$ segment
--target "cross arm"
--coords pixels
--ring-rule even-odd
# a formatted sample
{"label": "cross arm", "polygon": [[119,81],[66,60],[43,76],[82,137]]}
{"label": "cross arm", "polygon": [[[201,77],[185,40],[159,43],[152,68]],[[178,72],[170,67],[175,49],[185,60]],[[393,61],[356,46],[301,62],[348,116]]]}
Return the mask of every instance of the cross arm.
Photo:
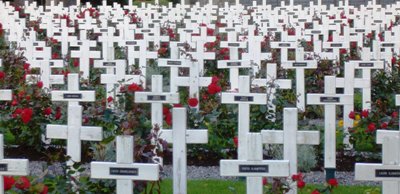
{"label": "cross arm", "polygon": [[[317,145],[320,143],[320,136],[318,131],[297,131],[296,136],[297,145],[298,144]],[[283,144],[284,142],[284,134],[283,130],[262,130],[261,132],[262,138],[262,142],[265,144]]]}
{"label": "cross arm", "polygon": [[336,94],[330,94],[332,95],[326,94],[307,94],[307,104],[314,105],[325,105],[329,104],[336,105],[344,105],[351,104],[353,101],[353,95],[341,94],[340,95]]}
{"label": "cross arm", "polygon": [[222,69],[225,68],[250,68],[252,67],[251,62],[250,60],[219,60],[218,63],[218,68]]}
{"label": "cross arm", "polygon": [[378,164],[356,163],[355,166],[355,180],[384,181],[398,181],[400,176],[400,166],[398,165],[388,165]]}
{"label": "cross arm", "polygon": [[0,164],[5,164],[7,165],[7,169],[6,171],[2,171],[1,170],[0,175],[21,176],[25,176],[29,174],[29,163],[28,159],[2,159],[1,161],[0,159]]}
{"label": "cross arm", "polygon": [[95,100],[95,92],[93,91],[51,91],[52,101],[63,101],[70,102],[68,101],[83,102],[94,102]]}
{"label": "cross arm", "polygon": [[189,62],[190,64],[190,60],[188,59],[165,59],[159,58],[158,61],[158,66],[161,67],[190,67]]}
{"label": "cross arm", "polygon": [[12,99],[12,90],[0,90],[0,100],[7,101],[11,101]]}
{"label": "cross arm", "polygon": [[179,94],[175,93],[161,93],[143,92],[138,92],[136,93],[135,94],[135,102],[142,103],[156,102],[161,103],[179,103]]}
{"label": "cross arm", "polygon": [[[204,129],[188,129],[190,130],[186,130],[186,142],[189,144],[199,144],[208,143],[208,130]],[[171,130],[162,130],[161,133],[160,137],[166,141],[170,143],[172,142],[173,138],[173,131]]]}
{"label": "cross arm", "polygon": [[133,180],[150,180],[155,181],[159,180],[159,168],[160,168],[158,164],[139,163],[125,164],[121,164],[110,162],[91,162],[91,178],[102,179],[110,179]]}
{"label": "cross arm", "polygon": [[230,93],[222,93],[221,97],[221,101],[222,103],[231,104],[255,104],[262,105],[267,104],[267,96],[266,94],[256,93],[250,94]]}
{"label": "cross arm", "polygon": [[317,67],[317,61],[313,60],[308,60],[310,61],[296,61],[294,62],[290,61],[286,61],[282,62],[282,67],[285,69],[316,69]]}
{"label": "cross arm", "polygon": [[[102,128],[100,127],[94,127],[82,126],[81,129],[80,139],[86,141],[101,141],[103,138]],[[67,139],[68,135],[68,126],[66,125],[54,125],[51,124],[47,125],[46,133],[46,137],[52,139]]]}

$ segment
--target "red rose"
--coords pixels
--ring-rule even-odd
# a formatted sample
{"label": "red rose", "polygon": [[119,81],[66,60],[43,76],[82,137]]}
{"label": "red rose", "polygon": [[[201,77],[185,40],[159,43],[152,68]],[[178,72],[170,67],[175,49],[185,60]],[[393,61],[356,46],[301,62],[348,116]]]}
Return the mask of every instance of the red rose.
{"label": "red rose", "polygon": [[11,102],[11,106],[15,106],[18,105],[17,99],[16,101],[15,99]]}
{"label": "red rose", "polygon": [[398,115],[398,113],[397,112],[393,112],[392,114],[392,118],[393,118],[397,119]]}
{"label": "red rose", "polygon": [[28,121],[30,121],[32,117],[33,111],[31,108],[26,108],[24,109],[23,109],[21,114],[21,118],[23,122],[24,123],[26,124],[30,122]]}
{"label": "red rose", "polygon": [[223,55],[223,60],[229,60],[230,58],[230,56],[229,55],[225,55],[224,57]]}
{"label": "red rose", "polygon": [[330,35],[328,36],[328,40],[326,41],[331,42],[333,41],[333,37],[334,36]]}
{"label": "red rose", "polygon": [[188,105],[191,107],[196,107],[197,106],[199,102],[197,98],[192,98],[188,99]]}
{"label": "red rose", "polygon": [[305,187],[306,183],[302,180],[298,180],[300,181],[297,181],[297,187],[301,189]]}
{"label": "red rose", "polygon": [[43,115],[47,115],[46,116],[51,114],[52,112],[52,111],[51,107],[46,107],[48,108],[44,109],[43,113],[45,114]]}
{"label": "red rose", "polygon": [[208,28],[207,29],[207,36],[213,36],[214,32],[214,29]]}
{"label": "red rose", "polygon": [[317,190],[315,190],[310,194],[319,194],[321,193]]}
{"label": "red rose", "polygon": [[22,113],[22,109],[20,108],[18,108],[13,112],[12,117],[15,118],[21,114]]}
{"label": "red rose", "polygon": [[109,96],[107,99],[108,104],[109,103],[113,101],[114,100],[113,97]]}
{"label": "red rose", "polygon": [[364,110],[361,112],[361,116],[364,118],[367,118],[369,114],[369,111],[368,110]]}
{"label": "red rose", "polygon": [[345,49],[340,49],[339,52],[340,50],[340,54],[346,54],[347,52],[347,50]]}
{"label": "red rose", "polygon": [[136,83],[132,83],[132,84],[128,86],[128,91],[133,92],[138,91],[142,91],[143,90],[141,86],[137,85]]}
{"label": "red rose", "polygon": [[44,185],[40,194],[47,194],[48,192],[48,187],[45,185]]}
{"label": "red rose", "polygon": [[292,180],[295,181],[299,181],[303,179],[303,175],[300,173],[296,174],[293,174],[292,176]]}
{"label": "red rose", "polygon": [[22,177],[20,177],[17,181],[15,185],[16,188],[23,190],[28,189],[30,186],[30,182],[28,178],[24,176]]}
{"label": "red rose", "polygon": [[165,115],[165,121],[170,127],[172,124],[172,115],[173,114],[169,113]]}
{"label": "red rose", "polygon": [[42,81],[38,81],[37,83],[37,87],[40,88],[44,87],[43,86],[43,82]]}
{"label": "red rose", "polygon": [[15,179],[11,176],[5,176],[3,177],[4,183],[4,190],[6,191],[11,189],[15,183]]}
{"label": "red rose", "polygon": [[73,64],[74,67],[79,67],[80,63],[78,59],[74,59]]}
{"label": "red rose", "polygon": [[352,110],[349,114],[349,118],[351,119],[355,119],[355,112],[353,111]]}
{"label": "red rose", "polygon": [[296,35],[296,32],[294,28],[290,28],[289,30],[288,28],[288,34],[289,36],[293,36]]}
{"label": "red rose", "polygon": [[58,53],[53,53],[52,55],[52,59],[58,59],[59,57]]}
{"label": "red rose", "polygon": [[337,187],[338,186],[338,182],[337,179],[333,178],[328,180],[328,184],[333,187]]}
{"label": "red rose", "polygon": [[221,91],[221,87],[216,84],[212,83],[208,86],[208,93],[212,95],[220,92]]}
{"label": "red rose", "polygon": [[166,114],[170,113],[170,111],[168,107],[163,107],[163,115],[168,115]]}
{"label": "red rose", "polygon": [[25,63],[23,66],[24,70],[28,70],[30,66],[30,64],[29,63]]}
{"label": "red rose", "polygon": [[263,183],[263,185],[267,185],[268,183],[268,181],[266,177],[263,177],[262,181]]}
{"label": "red rose", "polygon": [[212,82],[213,84],[217,84],[219,80],[220,79],[216,76],[212,76]]}
{"label": "red rose", "polygon": [[169,50],[165,47],[161,47],[158,51],[159,56],[160,55],[163,55],[167,53],[168,51]]}
{"label": "red rose", "polygon": [[394,65],[395,64],[397,60],[396,57],[393,56],[391,60],[392,65]]}
{"label": "red rose", "polygon": [[5,75],[6,74],[2,71],[0,71],[0,79],[4,79]]}
{"label": "red rose", "polygon": [[370,123],[368,126],[368,132],[374,132],[376,129],[376,127],[374,123]]}
{"label": "red rose", "polygon": [[380,128],[385,129],[388,127],[388,123],[387,122],[383,122],[385,123],[382,123]]}
{"label": "red rose", "polygon": [[238,147],[238,143],[240,142],[238,142],[238,138],[236,135],[233,139],[234,144],[237,148]]}
{"label": "red rose", "polygon": [[55,119],[58,120],[61,118],[62,114],[60,110],[58,111],[57,111],[55,115]]}

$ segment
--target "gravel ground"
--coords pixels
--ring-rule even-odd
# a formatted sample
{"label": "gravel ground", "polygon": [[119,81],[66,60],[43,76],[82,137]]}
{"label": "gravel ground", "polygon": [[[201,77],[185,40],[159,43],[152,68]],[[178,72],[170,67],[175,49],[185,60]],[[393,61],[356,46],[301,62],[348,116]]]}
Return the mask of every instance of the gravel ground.
{"label": "gravel ground", "polygon": [[[219,176],[219,167],[217,166],[208,167],[196,166],[188,166],[188,179],[227,179],[232,180],[239,179],[236,177],[223,177]],[[336,176],[339,181],[341,185],[372,185],[376,186],[381,184],[378,182],[354,181],[354,172],[337,172]],[[305,183],[316,183],[321,184],[324,179],[324,172],[311,172],[309,173],[305,173]],[[41,175],[46,167],[46,162],[30,162],[30,169],[31,175],[37,176]],[[48,173],[51,175],[59,175],[63,173],[62,165],[60,163],[53,165],[48,167]],[[169,166],[164,166],[164,169],[161,175],[164,178],[172,178],[172,166],[168,165]],[[87,170],[82,173],[83,176],[89,176],[89,170]],[[82,166],[87,169],[90,167],[86,164]]]}

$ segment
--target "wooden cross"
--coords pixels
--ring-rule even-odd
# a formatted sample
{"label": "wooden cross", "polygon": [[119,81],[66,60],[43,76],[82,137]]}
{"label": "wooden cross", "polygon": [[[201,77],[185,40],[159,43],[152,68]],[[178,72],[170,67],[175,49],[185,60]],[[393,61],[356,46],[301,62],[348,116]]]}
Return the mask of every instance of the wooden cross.
{"label": "wooden cross", "polygon": [[[264,144],[283,144],[284,154],[283,159],[289,161],[290,165],[289,174],[292,175],[298,173],[297,167],[298,163],[297,156],[297,144],[310,145],[319,145],[320,141],[319,131],[298,131],[298,108],[284,108],[284,113],[283,117],[284,119],[283,130],[262,130],[261,132]],[[291,193],[297,193],[297,188],[292,188]]]}
{"label": "wooden cross", "polygon": [[32,83],[35,79],[35,81],[40,80],[43,84],[43,88],[47,88],[50,89],[51,85],[58,84],[64,84],[64,75],[55,75],[51,73],[52,68],[63,68],[64,66],[64,61],[62,60],[37,60],[33,62],[35,63],[31,63],[31,68],[40,68],[40,73],[39,75],[33,74],[29,74],[26,76],[26,80],[30,83]]}
{"label": "wooden cross", "polygon": [[165,103],[179,103],[179,93],[169,93],[163,92],[163,90],[162,75],[153,75],[152,78],[151,88],[152,92],[136,92],[135,95],[135,102],[138,103],[151,103],[151,114],[152,126],[157,125],[162,126],[163,122],[163,109],[162,104]]}
{"label": "wooden cross", "polygon": [[250,115],[250,104],[257,105],[265,105],[267,102],[267,94],[263,93],[250,93],[250,76],[239,76],[239,89],[238,93],[229,93],[223,92],[221,96],[221,103],[226,104],[238,104],[239,108],[238,115],[238,130],[238,139],[239,145],[243,145],[238,147],[238,159],[243,160],[247,159],[246,156],[247,148],[246,144],[247,140],[247,135],[250,131],[249,127],[250,125],[249,115]]}
{"label": "wooden cross", "polygon": [[296,61],[282,61],[282,68],[287,69],[295,69],[296,73],[296,93],[298,97],[297,108],[301,111],[305,111],[305,69],[316,69],[317,67],[317,61],[315,60],[304,60],[304,49],[302,48],[297,48],[296,51]]}
{"label": "wooden cross", "polygon": [[91,162],[91,178],[98,179],[115,179],[117,183],[116,190],[116,194],[133,194],[134,187],[133,180],[146,180],[155,181],[159,180],[159,170],[160,168],[158,164],[138,163],[134,163],[134,136],[122,136],[120,135],[116,137],[116,162]]}
{"label": "wooden cross", "polygon": [[355,180],[368,181],[382,181],[382,193],[385,194],[400,193],[400,180],[399,182],[400,174],[400,153],[398,149],[400,146],[399,131],[378,130],[376,140],[378,144],[382,144],[382,164],[368,163],[355,163]]}
{"label": "wooden cross", "polygon": [[90,141],[102,141],[102,127],[96,127],[82,126],[82,112],[83,108],[79,104],[79,102],[95,102],[95,91],[79,91],[79,74],[68,74],[68,91],[52,91],[51,93],[52,101],[68,102],[68,120],[67,125],[57,125],[49,124],[47,125],[46,134],[47,138],[58,139],[67,139],[67,155],[71,156],[71,160],[67,163],[72,166],[72,162],[81,162],[81,140]]}
{"label": "wooden cross", "polygon": [[4,194],[4,180],[3,176],[5,175],[12,176],[27,176],[29,173],[29,163],[28,159],[5,159],[4,156],[4,141],[3,134],[0,134],[0,194]]}
{"label": "wooden cross", "polygon": [[68,50],[69,42],[78,40],[76,36],[70,36],[70,33],[75,33],[75,28],[71,27],[68,27],[66,20],[62,19],[61,22],[60,28],[59,31],[61,32],[55,32],[53,37],[59,41],[60,43],[61,41],[61,52],[64,58],[68,53]]}
{"label": "wooden cross", "polygon": [[277,64],[273,63],[268,63],[267,66],[266,74],[266,78],[257,78],[253,80],[252,84],[257,86],[260,87],[267,87],[268,99],[268,105],[275,113],[276,107],[273,103],[275,99],[276,89],[291,89],[291,80],[287,79],[277,79]]}
{"label": "wooden cross", "polygon": [[342,105],[351,104],[353,101],[353,95],[345,94],[336,94],[336,82],[335,84],[336,76],[325,76],[325,94],[307,94],[307,104],[320,105],[325,105],[325,111],[324,115],[325,119],[324,148],[324,164],[327,181],[328,180],[335,177],[336,163],[336,105]]}
{"label": "wooden cross", "polygon": [[196,59],[199,67],[200,76],[204,74],[204,64],[205,60],[211,60],[215,59],[215,53],[213,52],[205,52],[204,49],[204,44],[208,42],[213,42],[216,40],[215,36],[207,36],[207,28],[205,27],[201,27],[200,30],[200,36],[194,36],[193,35],[192,40],[196,42],[196,51],[194,52],[188,52],[194,57],[192,58]]}
{"label": "wooden cross", "polygon": [[[72,41],[71,43],[71,57],[74,58],[78,58],[79,60],[79,68],[81,73],[82,71],[82,78],[87,79],[89,79],[90,69],[90,60],[91,58],[96,59],[100,58],[101,54],[99,51],[94,51],[90,49],[93,48],[97,46],[97,42],[95,41],[87,40],[86,35],[87,37],[87,31],[85,30],[81,30],[80,33],[80,40],[78,41]],[[72,50],[73,47],[74,49]]]}
{"label": "wooden cross", "polygon": [[250,61],[245,61],[239,60],[239,51],[240,47],[242,49],[247,47],[246,42],[240,41],[237,40],[237,33],[234,28],[227,28],[223,29],[227,32],[227,41],[221,41],[220,46],[223,48],[229,48],[229,54],[230,60],[219,60],[218,63],[218,68],[229,68],[229,72],[230,84],[232,90],[237,89],[239,85],[238,81],[239,71],[239,67],[244,68],[248,67],[247,68],[251,67]]}
{"label": "wooden cross", "polygon": [[220,176],[234,176],[247,177],[246,192],[248,194],[262,194],[263,190],[262,177],[289,177],[289,160],[263,160],[262,138],[260,133],[247,133],[246,136],[247,141],[243,142],[243,144],[239,144],[239,147],[245,145],[246,149],[246,159],[230,160],[220,160]]}
{"label": "wooden cross", "polygon": [[172,130],[163,130],[160,137],[168,142],[172,142],[173,146],[173,194],[187,194],[187,144],[202,144],[208,142],[208,133],[207,129],[187,129],[187,117],[186,108],[173,108],[173,123]]}

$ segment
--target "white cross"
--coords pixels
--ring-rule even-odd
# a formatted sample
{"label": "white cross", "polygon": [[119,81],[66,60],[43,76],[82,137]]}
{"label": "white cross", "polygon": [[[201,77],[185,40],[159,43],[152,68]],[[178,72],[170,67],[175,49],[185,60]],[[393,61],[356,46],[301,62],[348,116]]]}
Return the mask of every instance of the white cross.
{"label": "white cross", "polygon": [[51,91],[52,101],[68,102],[68,120],[67,125],[57,125],[49,124],[47,125],[46,134],[47,138],[58,139],[67,139],[67,155],[71,156],[71,160],[69,162],[69,166],[74,162],[81,162],[81,140],[90,141],[102,141],[102,127],[96,127],[82,126],[82,112],[83,108],[79,104],[79,102],[95,102],[95,91],[79,91],[79,74],[68,74],[68,91]]}
{"label": "white cross", "polygon": [[202,76],[204,73],[204,64],[205,60],[211,60],[215,59],[215,53],[211,52],[205,52],[204,49],[204,44],[208,42],[213,42],[216,40],[215,36],[207,36],[207,28],[205,27],[200,27],[200,36],[194,36],[193,35],[192,40],[196,42],[196,51],[194,52],[188,52],[194,57],[192,58],[196,59],[199,67],[199,71],[201,74]]}
{"label": "white cross", "polygon": [[12,176],[27,176],[29,173],[29,163],[28,159],[5,159],[4,156],[4,141],[3,134],[0,134],[0,194],[4,194],[4,180],[3,176],[5,175]]}
{"label": "white cross", "polygon": [[[149,51],[147,47],[147,41],[145,40],[137,40],[138,50],[138,51],[133,53],[135,59],[139,59],[139,67],[143,76],[146,77],[147,65],[148,58],[149,59],[157,59],[158,57],[158,53],[153,51]],[[144,80],[143,86],[146,87],[146,80]]]}
{"label": "white cross", "polygon": [[335,84],[336,76],[326,76],[324,81],[325,85],[325,94],[307,94],[307,104],[312,105],[325,105],[325,111],[324,115],[325,119],[324,149],[324,164],[326,175],[327,180],[335,177],[336,159],[336,105],[342,105],[351,104],[353,101],[353,95],[343,94],[336,94],[336,82]]}
{"label": "white cross", "polygon": [[151,92],[136,92],[135,95],[135,102],[138,103],[151,103],[151,114],[152,126],[157,125],[162,126],[163,122],[163,111],[162,104],[165,103],[179,103],[179,93],[169,93],[163,92],[162,75],[153,75],[152,78]]}
{"label": "white cross", "polygon": [[273,110],[275,113],[276,107],[273,103],[275,99],[276,89],[291,89],[291,80],[287,79],[277,79],[277,64],[273,63],[268,63],[267,66],[266,74],[266,78],[257,78],[253,80],[252,84],[259,87],[266,87],[268,88],[267,92],[269,96],[268,99],[268,105],[272,111]]}
{"label": "white cross", "polygon": [[221,103],[226,104],[238,104],[239,108],[238,115],[238,135],[239,145],[244,145],[238,147],[238,159],[241,160],[247,159],[246,156],[247,149],[246,144],[247,138],[247,134],[250,130],[249,128],[250,122],[249,118],[250,112],[250,104],[259,105],[265,105],[267,102],[267,94],[263,93],[250,93],[250,80],[249,76],[239,76],[239,89],[238,93],[227,93],[223,92],[221,96]]}
{"label": "white cross", "polygon": [[61,32],[56,32],[53,37],[59,41],[60,43],[61,41],[61,52],[64,58],[68,53],[68,48],[69,42],[78,40],[76,36],[72,36],[68,35],[75,32],[75,28],[69,27],[67,26],[66,21],[67,20],[61,20],[61,24],[59,30]]}
{"label": "white cross", "polygon": [[296,51],[296,61],[282,61],[282,68],[287,69],[295,69],[296,73],[296,93],[298,97],[297,108],[301,111],[305,111],[305,69],[316,69],[317,67],[317,61],[315,60],[304,60],[304,49],[302,48],[297,48]]}
{"label": "white cross", "polygon": [[291,49],[296,49],[298,43],[296,42],[271,42],[271,48],[276,49],[280,49],[280,60],[283,61],[288,61],[288,50]]}
{"label": "white cross", "polygon": [[254,73],[258,73],[258,71],[261,67],[261,62],[264,60],[268,59],[273,56],[272,55],[271,53],[262,53],[261,50],[261,43],[264,39],[264,37],[255,35],[255,32],[256,28],[254,25],[250,25],[248,29],[247,43],[248,45],[248,52],[242,54],[242,59],[249,60],[256,65],[257,68],[256,68]]}
{"label": "white cross", "polygon": [[[71,57],[74,58],[78,58],[79,60],[79,68],[81,73],[82,71],[82,78],[87,79],[89,79],[90,67],[90,59],[92,58],[96,59],[100,58],[101,53],[98,51],[94,51],[90,49],[96,47],[97,43],[96,41],[87,40],[86,35],[87,35],[87,31],[85,30],[81,30],[80,33],[80,40],[78,41],[72,41],[71,44]],[[80,49],[76,49],[72,50],[73,47],[78,48]]]}
{"label": "white cross", "polygon": [[262,138],[260,133],[247,133],[246,136],[247,141],[243,142],[239,146],[243,146],[247,148],[246,153],[246,159],[230,160],[220,160],[220,176],[234,176],[247,177],[246,192],[248,194],[262,194],[263,192],[262,177],[289,177],[289,161],[287,160],[263,160]]}
{"label": "white cross", "polygon": [[155,181],[159,180],[159,170],[160,168],[158,164],[138,163],[134,163],[134,136],[122,136],[120,135],[116,137],[116,162],[91,162],[91,178],[98,179],[116,179],[117,184],[116,189],[116,194],[133,194],[134,187],[133,180],[146,180]]}
{"label": "white cross", "polygon": [[[320,139],[319,135],[319,131],[298,131],[298,108],[284,108],[284,113],[283,117],[284,121],[283,126],[283,130],[262,130],[261,132],[264,144],[283,144],[284,154],[283,159],[288,160],[290,164],[289,175],[298,174],[297,168],[298,164],[297,157],[297,144],[318,145]],[[297,193],[297,188],[292,188],[289,193]]]}
{"label": "white cross", "polygon": [[63,68],[64,66],[64,61],[62,60],[38,60],[31,64],[31,68],[40,68],[40,74],[38,75],[30,74],[26,76],[26,80],[31,83],[38,80],[42,81],[43,85],[43,88],[47,88],[50,89],[51,85],[58,84],[64,84],[64,75],[55,75],[51,73],[52,68]]}
{"label": "white cross", "polygon": [[376,140],[378,144],[382,144],[382,164],[366,163],[355,163],[355,180],[370,181],[382,181],[382,193],[385,194],[400,193],[400,180],[399,182],[400,174],[400,153],[398,149],[400,146],[399,131],[378,130]]}

